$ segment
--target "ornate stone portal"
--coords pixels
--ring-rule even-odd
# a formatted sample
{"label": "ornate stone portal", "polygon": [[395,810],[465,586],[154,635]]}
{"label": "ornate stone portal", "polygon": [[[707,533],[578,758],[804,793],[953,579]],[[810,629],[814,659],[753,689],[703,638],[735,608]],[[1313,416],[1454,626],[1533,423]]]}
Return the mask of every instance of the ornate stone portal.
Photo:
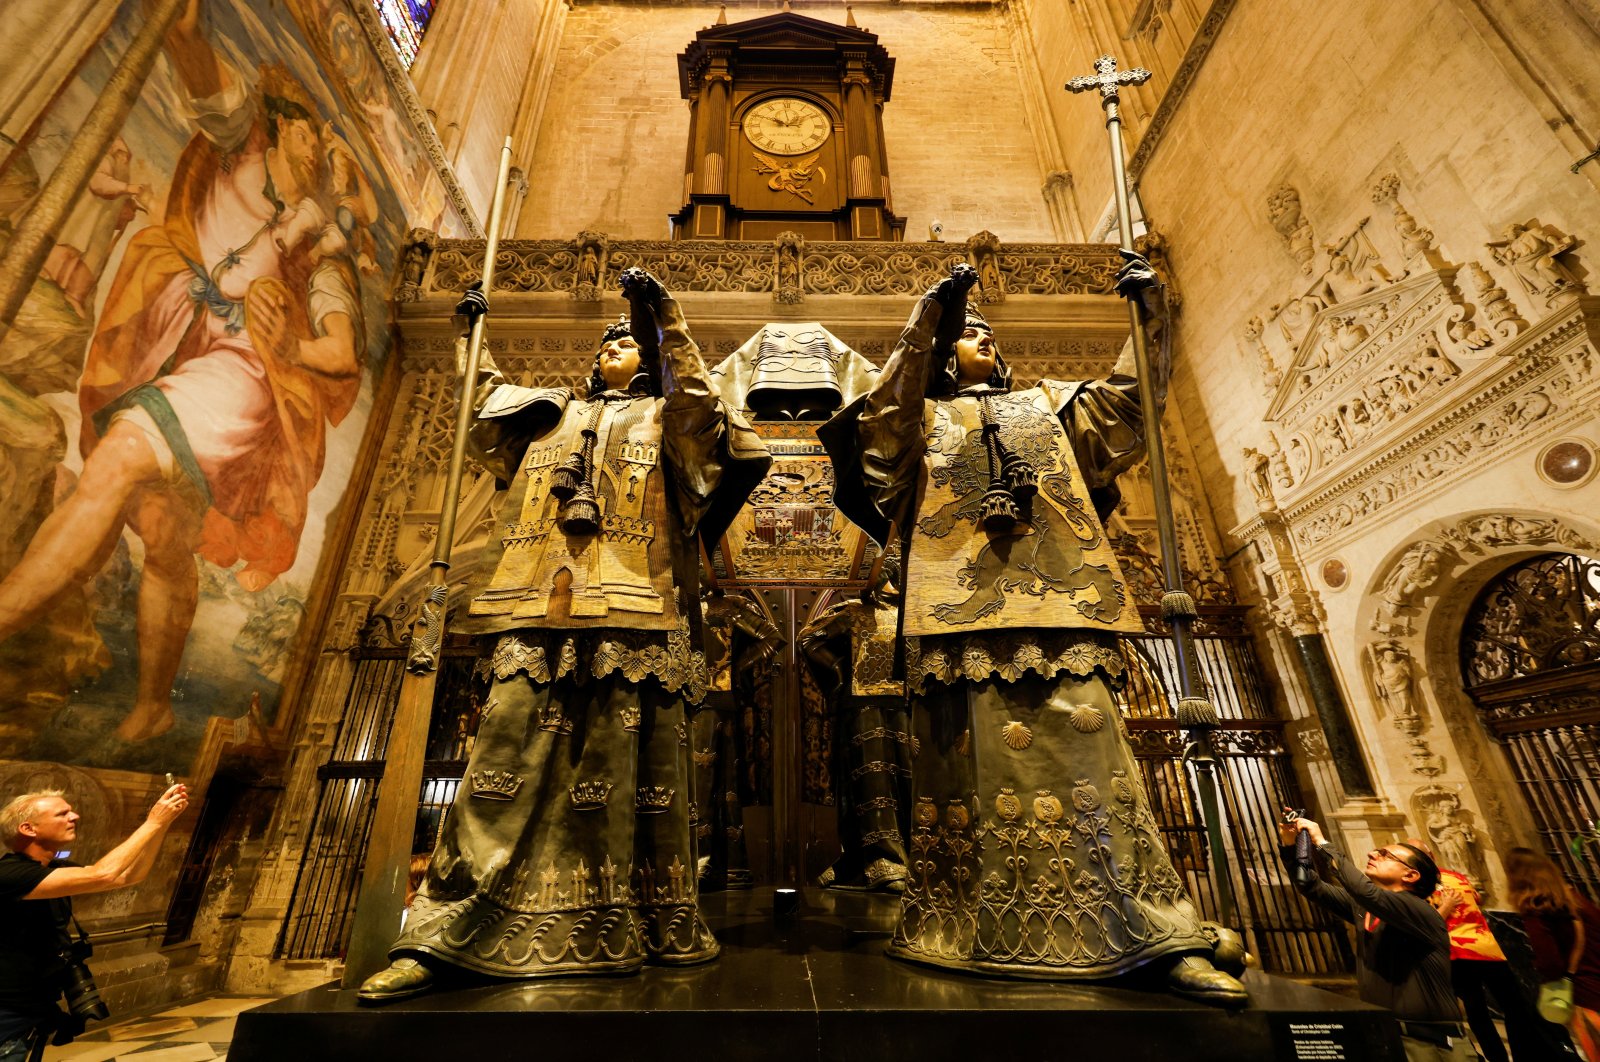
{"label": "ornate stone portal", "polygon": [[[1500,556],[1539,546],[1594,555],[1594,534],[1556,516],[1509,503],[1505,478],[1563,486],[1540,462],[1600,404],[1600,299],[1585,293],[1572,237],[1535,218],[1507,222],[1476,260],[1454,260],[1405,204],[1409,195],[1398,173],[1386,172],[1371,187],[1370,200],[1382,213],[1362,220],[1334,241],[1323,243],[1288,185],[1269,198],[1264,218],[1283,238],[1296,265],[1283,271],[1287,288],[1241,323],[1244,353],[1259,365],[1269,404],[1262,433],[1244,447],[1243,486],[1259,513],[1232,531],[1235,542],[1253,546],[1254,568],[1274,621],[1298,642],[1331,636],[1324,652],[1331,701],[1317,700],[1330,748],[1350,740],[1332,797],[1344,797],[1352,843],[1409,832],[1433,837],[1442,858],[1489,882],[1497,871],[1487,852],[1487,822],[1503,823],[1508,845],[1535,836],[1502,756],[1492,753],[1459,688],[1456,634],[1448,625]],[[1373,798],[1365,763],[1390,780],[1386,801]],[[1339,722],[1341,685],[1354,710]],[[1338,632],[1354,628],[1353,644]]]}

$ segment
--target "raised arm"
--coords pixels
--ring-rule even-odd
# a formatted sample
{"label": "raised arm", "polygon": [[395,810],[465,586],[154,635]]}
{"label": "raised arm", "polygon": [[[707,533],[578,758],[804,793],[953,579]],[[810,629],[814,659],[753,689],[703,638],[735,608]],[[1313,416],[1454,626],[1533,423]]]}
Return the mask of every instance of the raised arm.
{"label": "raised arm", "polygon": [[101,892],[142,882],[153,866],[161,841],[171,824],[182,814],[188,803],[186,786],[178,784],[169,788],[150,810],[145,821],[130,836],[93,864],[82,867],[55,867],[24,899],[31,900],[50,899]]}
{"label": "raised arm", "polygon": [[[1091,492],[1106,496],[1095,498],[1103,520],[1106,510],[1115,503],[1114,479],[1142,459],[1145,453],[1145,428],[1132,345],[1130,337],[1107,379],[1085,383],[1061,396],[1060,416],[1073,444],[1077,461]],[[1138,299],[1145,310],[1148,361],[1158,406],[1164,408],[1171,371],[1171,330],[1165,289],[1155,271],[1143,257],[1124,250],[1125,263],[1117,277],[1117,291],[1125,297]]]}
{"label": "raised arm", "polygon": [[640,344],[642,362],[659,362],[664,400],[662,411],[662,447],[685,532],[701,534],[709,546],[716,541],[769,468],[771,458],[755,433],[725,404],[712,384],[680,307],[653,276],[643,270],[631,267],[620,276],[624,295],[629,299],[634,337]]}
{"label": "raised arm", "polygon": [[962,326],[967,291],[978,281],[977,272],[967,265],[956,265],[950,276],[928,291],[916,304],[876,385],[863,401],[856,426],[856,443],[864,488],[884,519],[892,522],[903,512],[918,479],[926,442],[924,431],[925,404],[934,350]]}

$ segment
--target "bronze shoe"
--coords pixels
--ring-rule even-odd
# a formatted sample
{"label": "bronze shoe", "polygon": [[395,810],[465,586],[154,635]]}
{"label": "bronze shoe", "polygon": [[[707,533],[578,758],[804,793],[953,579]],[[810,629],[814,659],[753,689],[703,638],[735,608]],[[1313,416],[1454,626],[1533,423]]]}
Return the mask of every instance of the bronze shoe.
{"label": "bronze shoe", "polygon": [[413,997],[426,992],[434,985],[434,972],[416,958],[404,957],[396,960],[388,967],[369,977],[358,989],[358,1001],[363,1004],[378,1005]]}
{"label": "bronze shoe", "polygon": [[1167,987],[1175,994],[1206,1004],[1228,1007],[1245,1006],[1248,1002],[1248,995],[1240,981],[1214,967],[1209,960],[1197,955],[1184,955],[1175,960],[1167,972]]}

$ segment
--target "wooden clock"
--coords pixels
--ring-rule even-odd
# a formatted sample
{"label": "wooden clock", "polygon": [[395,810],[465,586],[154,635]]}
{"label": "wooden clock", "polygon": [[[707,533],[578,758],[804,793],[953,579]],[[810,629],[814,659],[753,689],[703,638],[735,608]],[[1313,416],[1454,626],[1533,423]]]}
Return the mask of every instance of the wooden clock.
{"label": "wooden clock", "polygon": [[692,106],[683,207],[672,217],[674,238],[767,240],[789,230],[813,240],[897,240],[903,238],[904,220],[892,214],[881,110],[890,93],[894,63],[872,33],[786,12],[733,24],[719,24],[702,30],[679,58],[680,90]]}

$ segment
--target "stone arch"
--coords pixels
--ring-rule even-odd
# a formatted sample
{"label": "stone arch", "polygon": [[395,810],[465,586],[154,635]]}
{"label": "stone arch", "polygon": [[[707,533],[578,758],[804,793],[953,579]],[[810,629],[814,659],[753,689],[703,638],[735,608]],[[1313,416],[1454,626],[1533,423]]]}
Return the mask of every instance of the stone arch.
{"label": "stone arch", "polygon": [[[1492,888],[1502,883],[1497,851],[1518,844],[1537,843],[1535,826],[1505,757],[1490,738],[1461,682],[1458,644],[1466,614],[1479,592],[1505,569],[1522,560],[1555,551],[1600,557],[1600,525],[1568,515],[1518,509],[1465,512],[1427,523],[1393,549],[1375,569],[1359,606],[1356,639],[1364,680],[1382,716],[1378,740],[1391,767],[1389,785],[1408,818],[1408,828],[1471,864],[1462,868]],[[1492,837],[1483,825],[1494,823]]]}

